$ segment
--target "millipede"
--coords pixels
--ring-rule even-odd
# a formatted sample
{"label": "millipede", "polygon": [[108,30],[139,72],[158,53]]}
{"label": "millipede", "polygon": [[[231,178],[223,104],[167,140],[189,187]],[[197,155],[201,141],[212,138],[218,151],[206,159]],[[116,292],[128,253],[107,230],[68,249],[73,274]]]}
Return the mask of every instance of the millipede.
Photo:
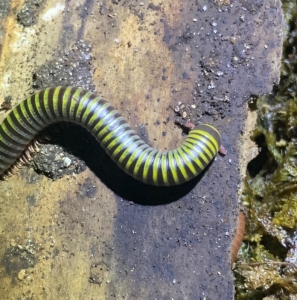
{"label": "millipede", "polygon": [[76,87],[53,87],[36,93],[19,104],[12,110],[0,125],[0,175],[5,176],[18,160],[25,153],[28,146],[34,137],[46,127],[54,123],[64,121],[79,124],[91,133],[120,168],[136,179],[145,183],[157,186],[168,186],[181,184],[192,179],[201,173],[217,154],[221,145],[221,136],[216,128],[207,124],[201,124],[192,129],[181,146],[169,151],[157,151],[144,142],[125,120],[123,116],[108,102],[94,93]]}
{"label": "millipede", "polygon": [[237,229],[234,237],[232,242],[231,249],[231,265],[233,264],[237,256],[239,250],[242,244],[244,236],[245,230],[245,216],[243,211],[240,211],[238,216],[237,225]]}

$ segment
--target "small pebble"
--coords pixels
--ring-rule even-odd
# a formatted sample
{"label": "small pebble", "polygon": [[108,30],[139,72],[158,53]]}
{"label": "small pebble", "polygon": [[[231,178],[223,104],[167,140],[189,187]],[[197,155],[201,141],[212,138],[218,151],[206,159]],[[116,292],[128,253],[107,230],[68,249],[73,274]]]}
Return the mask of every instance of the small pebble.
{"label": "small pebble", "polygon": [[63,162],[63,166],[65,167],[69,167],[70,166],[72,162],[70,158],[66,157],[65,157]]}
{"label": "small pebble", "polygon": [[26,270],[23,269],[19,271],[21,272],[18,273],[18,278],[21,282],[26,276]]}

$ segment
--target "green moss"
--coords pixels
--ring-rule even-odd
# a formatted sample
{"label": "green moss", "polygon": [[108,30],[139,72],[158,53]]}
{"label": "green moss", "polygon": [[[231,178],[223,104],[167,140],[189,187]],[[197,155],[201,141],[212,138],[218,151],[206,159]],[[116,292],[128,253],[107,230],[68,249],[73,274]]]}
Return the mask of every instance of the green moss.
{"label": "green moss", "polygon": [[295,267],[297,260],[295,249],[297,245],[297,104],[297,6],[295,1],[283,1],[284,16],[287,26],[287,38],[284,43],[283,60],[280,85],[274,88],[273,93],[258,98],[257,102],[258,112],[257,124],[252,137],[262,151],[262,168],[253,173],[253,162],[250,163],[250,174],[247,178],[243,195],[243,201],[246,205],[246,212],[248,216],[248,225],[246,231],[246,239],[240,253],[241,257],[237,264],[235,271],[236,277],[236,299],[297,299],[297,267]]}
{"label": "green moss", "polygon": [[297,218],[297,204],[296,199],[292,198],[286,199],[285,197],[282,205],[281,202],[279,206],[279,211],[276,211],[273,218],[272,223],[277,226],[281,226],[285,228],[294,229],[296,228]]}

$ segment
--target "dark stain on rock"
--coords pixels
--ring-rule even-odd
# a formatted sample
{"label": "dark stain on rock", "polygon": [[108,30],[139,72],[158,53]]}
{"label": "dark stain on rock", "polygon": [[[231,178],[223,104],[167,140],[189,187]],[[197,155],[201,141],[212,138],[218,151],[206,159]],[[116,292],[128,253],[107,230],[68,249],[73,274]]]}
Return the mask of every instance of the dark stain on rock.
{"label": "dark stain on rock", "polygon": [[163,24],[164,28],[164,32],[163,41],[167,44],[169,45],[172,38],[174,36],[171,30],[170,29],[169,25],[168,25],[166,20],[162,18],[161,17],[160,22]]}
{"label": "dark stain on rock", "polygon": [[103,282],[105,278],[106,273],[109,271],[109,267],[103,262],[98,262],[100,263],[95,263],[91,266],[90,271],[89,279],[89,283],[101,285]]}
{"label": "dark stain on rock", "polygon": [[36,24],[38,20],[39,13],[41,5],[44,3],[44,0],[27,0],[23,5],[22,9],[17,13],[17,22],[25,27],[28,27]]}
{"label": "dark stain on rock", "polygon": [[93,181],[89,178],[87,178],[82,186],[81,184],[79,188],[80,196],[83,198],[87,197],[90,198],[94,197],[96,194],[98,188],[97,187]]}
{"label": "dark stain on rock", "polygon": [[21,170],[20,168],[20,173],[22,178],[25,178],[27,184],[36,184],[40,181],[41,177],[40,175],[34,172],[32,173],[31,171],[28,175],[28,169],[26,168],[22,168]]}
{"label": "dark stain on rock", "polygon": [[189,78],[187,72],[183,72],[182,75],[182,80],[185,80]]}
{"label": "dark stain on rock", "polygon": [[34,206],[36,203],[36,199],[35,195],[28,195],[26,199],[27,199],[27,201],[30,206]]}
{"label": "dark stain on rock", "polygon": [[190,28],[186,28],[185,32],[182,35],[179,39],[181,39],[179,40],[185,43],[187,43],[191,42],[191,41],[195,36],[195,35],[193,31],[192,32]]}
{"label": "dark stain on rock", "polygon": [[153,3],[149,3],[148,7],[147,8],[152,10],[159,11],[161,10],[161,6],[159,5],[154,5]]}
{"label": "dark stain on rock", "polygon": [[91,51],[92,51],[92,47],[90,43],[82,40],[79,40],[74,46],[69,49],[59,51],[53,55],[53,58],[39,68],[33,76],[34,82],[34,88],[41,90],[51,86],[78,86],[89,91],[95,91],[95,87],[92,80],[93,71],[90,64],[92,56]]}
{"label": "dark stain on rock", "polygon": [[[190,120],[194,125],[200,122],[207,123],[233,116],[231,107],[239,107],[243,105],[242,99],[248,99],[252,93],[261,94],[265,92],[270,84],[278,81],[275,65],[267,63],[266,49],[272,49],[276,47],[280,50],[281,36],[277,37],[278,24],[274,21],[279,18],[279,11],[268,6],[263,7],[263,1],[241,1],[239,5],[227,6],[222,6],[218,14],[216,6],[211,5],[190,4],[181,10],[181,19],[189,20],[186,24],[177,22],[169,25],[164,18],[160,19],[164,27],[164,35],[163,40],[171,51],[173,59],[180,67],[183,72],[189,74],[187,79],[198,81],[193,94],[193,99],[183,110],[185,118],[176,118],[177,123],[184,123]],[[260,35],[252,35],[251,32],[260,32],[260,30],[274,32],[275,38],[261,40]],[[241,6],[245,8],[245,12],[236,17]],[[187,60],[188,55],[191,59],[188,65],[181,62]],[[259,22],[250,22],[251,19],[260,20]],[[190,65],[198,60],[200,64]],[[255,29],[259,25],[262,29]],[[280,52],[276,55],[280,57]],[[247,83],[242,85],[242,81]]]}
{"label": "dark stain on rock", "polygon": [[58,248],[54,248],[52,255],[53,257],[57,257],[60,253],[60,250]]}
{"label": "dark stain on rock", "polygon": [[38,260],[35,254],[35,247],[34,243],[24,247],[24,246],[19,245],[10,247],[6,250],[4,255],[1,261],[1,265],[5,268],[6,274],[10,276],[15,283],[18,277],[18,273],[22,270],[30,268],[33,268],[38,261]]}
{"label": "dark stain on rock", "polygon": [[81,25],[77,33],[77,37],[79,41],[82,37],[83,37],[85,29],[85,23],[84,21],[87,17],[89,13],[89,11],[94,5],[95,0],[85,0],[82,6],[81,7],[80,13],[78,14],[81,18],[82,22],[81,21]]}
{"label": "dark stain on rock", "polygon": [[11,1],[9,0],[2,0],[0,3],[0,15],[2,19],[3,17],[3,21],[6,18],[10,11],[10,7]]}
{"label": "dark stain on rock", "polygon": [[263,5],[264,5],[264,1],[260,0],[261,1],[257,0],[242,0],[240,1],[245,8],[246,9],[251,13],[255,13],[259,10],[260,10]]}

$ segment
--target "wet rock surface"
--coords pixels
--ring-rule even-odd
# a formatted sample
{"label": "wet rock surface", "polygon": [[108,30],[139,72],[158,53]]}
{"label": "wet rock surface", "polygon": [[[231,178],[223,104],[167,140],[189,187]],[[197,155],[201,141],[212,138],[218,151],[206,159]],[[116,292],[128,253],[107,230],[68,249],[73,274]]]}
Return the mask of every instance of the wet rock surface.
{"label": "wet rock surface", "polygon": [[[79,155],[89,168],[75,177],[69,175],[53,182],[24,168],[19,180],[13,178],[2,186],[1,205],[5,229],[0,237],[6,241],[20,234],[22,244],[26,244],[28,230],[43,247],[39,253],[33,282],[27,279],[27,273],[21,272],[22,287],[9,285],[10,274],[3,272],[1,286],[10,299],[17,291],[28,297],[36,295],[45,299],[49,297],[91,298],[114,299],[233,299],[233,278],[230,268],[229,249],[237,220],[238,206],[237,190],[241,180],[239,173],[239,145],[247,112],[246,103],[251,95],[270,91],[272,84],[278,81],[281,49],[281,10],[279,1],[238,1],[232,4],[228,1],[203,1],[150,3],[130,0],[102,3],[87,0],[84,4],[68,2],[64,8],[57,46],[50,59],[28,76],[29,85],[41,88],[51,85],[71,84],[102,92],[147,142],[159,148],[174,148],[182,141],[180,128],[174,128],[174,120],[181,124],[205,122],[215,125],[222,132],[223,144],[228,152],[226,157],[218,157],[197,179],[184,185],[167,189],[147,186],[129,177],[115,165],[90,136],[85,138],[90,141],[84,155]],[[54,33],[47,31],[48,24],[38,27],[41,41]],[[26,210],[18,214],[16,201]],[[78,143],[71,146],[71,153],[77,153]],[[79,47],[74,44],[82,42],[89,47]],[[80,69],[75,63],[77,59],[84,66]],[[85,51],[88,55],[86,60],[80,58]],[[76,141],[74,132],[68,136]],[[55,8],[57,3],[53,2],[50,8]],[[4,245],[0,254],[6,253]],[[19,183],[12,185],[13,180]]]}

